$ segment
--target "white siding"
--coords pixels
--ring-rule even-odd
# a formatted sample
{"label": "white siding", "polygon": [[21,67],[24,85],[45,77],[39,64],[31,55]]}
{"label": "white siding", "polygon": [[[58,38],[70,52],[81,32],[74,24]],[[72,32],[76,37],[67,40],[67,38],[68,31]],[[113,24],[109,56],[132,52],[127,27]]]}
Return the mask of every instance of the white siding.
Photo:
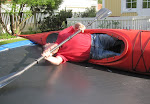
{"label": "white siding", "polygon": [[143,0],[137,0],[137,8],[127,9],[126,6],[126,0],[121,0],[121,13],[126,13],[133,12],[137,12],[138,16],[150,16],[150,12],[149,14],[150,8],[144,8],[143,10],[142,6]]}
{"label": "white siding", "polygon": [[59,9],[60,10],[65,9],[69,10],[70,9],[74,12],[81,12],[85,11],[86,8],[89,8],[93,6],[94,8],[95,6],[97,10],[98,6],[98,0],[64,0],[64,1],[61,5]]}

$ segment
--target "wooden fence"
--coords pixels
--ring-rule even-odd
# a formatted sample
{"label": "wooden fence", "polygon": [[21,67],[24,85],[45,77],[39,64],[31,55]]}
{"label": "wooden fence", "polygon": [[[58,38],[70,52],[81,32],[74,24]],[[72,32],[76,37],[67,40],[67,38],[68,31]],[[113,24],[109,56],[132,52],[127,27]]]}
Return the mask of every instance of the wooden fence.
{"label": "wooden fence", "polygon": [[[97,20],[97,22],[93,23],[92,26],[88,27],[89,29],[93,29],[102,28],[100,29],[106,28],[113,29],[111,28],[116,29],[133,29],[146,30],[150,30],[150,16],[145,17],[133,16],[131,17],[108,17],[104,19],[100,20]],[[67,24],[70,25],[71,25],[77,22],[80,22],[86,25],[91,22],[94,18],[68,18],[67,20]]]}
{"label": "wooden fence", "polygon": [[[45,16],[46,17],[49,15],[42,13],[36,13],[36,14],[30,17],[26,22],[26,24],[23,30],[24,31],[29,31],[32,27],[32,30],[34,30],[41,24],[38,24],[38,22],[43,20]],[[9,14],[5,13],[2,13],[1,15],[4,23],[7,27],[10,31],[10,18]],[[26,17],[26,13],[25,15],[24,13],[22,17]],[[1,29],[0,33],[1,31],[4,32],[5,32],[4,29]]]}

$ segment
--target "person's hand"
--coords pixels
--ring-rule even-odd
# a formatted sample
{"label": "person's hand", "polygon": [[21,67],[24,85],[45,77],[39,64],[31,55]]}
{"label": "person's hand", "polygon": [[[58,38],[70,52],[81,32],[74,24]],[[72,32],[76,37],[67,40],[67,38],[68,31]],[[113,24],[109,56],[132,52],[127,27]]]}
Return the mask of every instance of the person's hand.
{"label": "person's hand", "polygon": [[[44,53],[45,51],[49,51],[58,45],[54,43],[46,43],[48,44],[44,45]],[[53,52],[52,53],[54,54],[58,52],[59,48],[57,49]]]}
{"label": "person's hand", "polygon": [[43,47],[45,52],[45,50],[49,50],[50,46],[53,44],[50,43],[46,43]]}
{"label": "person's hand", "polygon": [[44,51],[41,55],[46,58],[51,57],[52,57],[52,55],[54,54],[50,53],[50,51]]}
{"label": "person's hand", "polygon": [[75,31],[81,30],[82,34],[86,28],[82,23],[76,23],[74,26]]}
{"label": "person's hand", "polygon": [[44,47],[44,52],[43,50],[42,56],[47,57],[49,57],[58,52],[59,48],[54,51],[51,53],[50,54],[50,50],[57,46],[57,44],[51,43],[47,43]]}

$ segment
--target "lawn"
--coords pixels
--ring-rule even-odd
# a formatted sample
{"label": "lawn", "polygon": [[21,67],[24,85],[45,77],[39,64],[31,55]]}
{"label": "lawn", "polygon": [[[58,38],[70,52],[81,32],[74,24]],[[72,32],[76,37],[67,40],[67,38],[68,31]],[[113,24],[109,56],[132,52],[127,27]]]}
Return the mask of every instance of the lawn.
{"label": "lawn", "polygon": [[10,35],[7,33],[1,33],[0,35],[0,39],[9,39],[7,40],[0,41],[0,45],[11,43],[24,40],[28,40],[23,38],[18,38],[15,36]]}
{"label": "lawn", "polygon": [[21,38],[17,39],[15,39],[2,41],[1,40],[0,45],[11,43],[24,40],[28,40],[27,39]]}

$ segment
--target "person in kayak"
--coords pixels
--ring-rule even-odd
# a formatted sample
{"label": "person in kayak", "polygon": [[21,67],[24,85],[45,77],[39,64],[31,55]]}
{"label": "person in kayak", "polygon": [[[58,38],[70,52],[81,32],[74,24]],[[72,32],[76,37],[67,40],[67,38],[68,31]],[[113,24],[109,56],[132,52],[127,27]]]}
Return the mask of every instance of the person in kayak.
{"label": "person in kayak", "polygon": [[[116,39],[106,34],[96,34],[84,33],[85,28],[86,29],[84,25],[80,23],[76,23],[74,26],[71,26],[65,29],[60,32],[55,43],[53,44],[47,43],[45,46],[45,48],[42,54],[45,58],[45,59],[53,64],[58,65],[67,61],[78,62],[82,62],[91,59],[95,59],[99,60],[100,59],[109,57],[119,55],[121,54],[108,50],[107,49],[114,46],[116,42]],[[56,50],[52,53],[49,52],[51,49],[55,47],[70,36],[71,35],[78,31],[79,30],[83,31],[80,33],[79,33],[70,40],[64,44],[58,49]],[[52,55],[56,54],[55,55],[55,56]]]}

